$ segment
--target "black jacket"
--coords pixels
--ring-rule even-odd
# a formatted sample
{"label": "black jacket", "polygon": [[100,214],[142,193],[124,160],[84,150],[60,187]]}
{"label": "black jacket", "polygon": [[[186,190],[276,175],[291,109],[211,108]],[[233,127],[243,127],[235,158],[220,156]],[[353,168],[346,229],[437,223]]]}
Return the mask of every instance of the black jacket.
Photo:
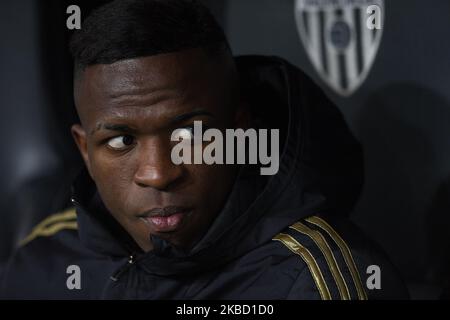
{"label": "black jacket", "polygon": [[[346,217],[358,198],[363,182],[363,162],[361,148],[349,131],[339,111],[305,74],[281,59],[252,56],[237,58],[244,98],[248,100],[261,127],[280,129],[283,143],[279,171],[275,176],[259,176],[259,169],[248,166],[243,167],[225,206],[202,239],[188,252],[179,251],[161,239],[154,237],[155,250],[144,254],[108,213],[86,171],[82,172],[74,184],[74,202],[76,208],[50,217],[36,227],[8,264],[1,278],[0,296],[5,298],[172,299],[333,299],[406,298],[407,294],[393,267],[379,249],[366,238]],[[381,273],[381,289],[369,290],[366,285],[367,269],[371,265],[379,265]],[[81,273],[81,289],[69,289],[67,267],[77,265]]]}

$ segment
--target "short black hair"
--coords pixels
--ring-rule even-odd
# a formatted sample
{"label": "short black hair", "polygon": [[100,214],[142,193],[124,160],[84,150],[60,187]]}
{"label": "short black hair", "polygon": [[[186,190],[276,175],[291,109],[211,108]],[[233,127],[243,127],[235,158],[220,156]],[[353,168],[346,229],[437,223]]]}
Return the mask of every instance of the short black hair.
{"label": "short black hair", "polygon": [[194,48],[205,48],[210,53],[217,53],[224,50],[231,51],[223,30],[205,5],[195,0],[117,0],[106,4],[95,10],[83,21],[81,29],[76,31],[72,37],[70,44],[70,50],[74,59],[75,72],[83,70],[88,66],[98,64],[110,64],[120,60],[149,56],[164,53],[169,53]]}

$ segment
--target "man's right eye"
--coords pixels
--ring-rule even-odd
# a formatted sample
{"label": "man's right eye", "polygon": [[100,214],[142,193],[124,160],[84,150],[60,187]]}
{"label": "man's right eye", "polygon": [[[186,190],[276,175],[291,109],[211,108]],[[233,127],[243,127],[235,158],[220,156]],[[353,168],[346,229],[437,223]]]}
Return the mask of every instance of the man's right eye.
{"label": "man's right eye", "polygon": [[123,150],[134,143],[134,139],[132,136],[126,135],[122,135],[124,136],[118,136],[111,139],[107,142],[107,145],[111,148],[115,150]]}

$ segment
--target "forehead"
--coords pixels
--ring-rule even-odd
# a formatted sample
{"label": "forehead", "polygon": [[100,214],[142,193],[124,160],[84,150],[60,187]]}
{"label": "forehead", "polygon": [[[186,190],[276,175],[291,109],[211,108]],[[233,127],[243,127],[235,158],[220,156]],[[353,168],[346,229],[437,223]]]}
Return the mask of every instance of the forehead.
{"label": "forehead", "polygon": [[168,112],[177,112],[176,108],[181,108],[191,105],[198,107],[203,107],[225,103],[226,98],[230,96],[230,72],[223,60],[208,57],[202,49],[192,49],[179,52],[119,61],[108,65],[100,64],[87,67],[76,82],[75,96],[78,112],[83,123],[92,121],[107,114],[118,114],[125,112],[129,114],[132,109],[139,114],[153,108],[153,113]]}

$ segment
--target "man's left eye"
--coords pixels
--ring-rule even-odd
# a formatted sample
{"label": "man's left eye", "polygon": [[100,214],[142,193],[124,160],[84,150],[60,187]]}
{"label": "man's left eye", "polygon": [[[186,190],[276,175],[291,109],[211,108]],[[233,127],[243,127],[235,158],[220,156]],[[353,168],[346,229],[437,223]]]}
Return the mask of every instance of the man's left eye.
{"label": "man's left eye", "polygon": [[125,136],[120,136],[110,139],[107,143],[108,146],[113,149],[117,150],[121,150],[126,149],[126,148],[134,143],[134,139],[133,137],[128,135],[123,135]]}
{"label": "man's left eye", "polygon": [[173,135],[174,140],[176,141],[183,140],[187,140],[194,139],[194,135],[193,128],[191,127],[183,127],[185,128],[180,128],[175,131]]}

